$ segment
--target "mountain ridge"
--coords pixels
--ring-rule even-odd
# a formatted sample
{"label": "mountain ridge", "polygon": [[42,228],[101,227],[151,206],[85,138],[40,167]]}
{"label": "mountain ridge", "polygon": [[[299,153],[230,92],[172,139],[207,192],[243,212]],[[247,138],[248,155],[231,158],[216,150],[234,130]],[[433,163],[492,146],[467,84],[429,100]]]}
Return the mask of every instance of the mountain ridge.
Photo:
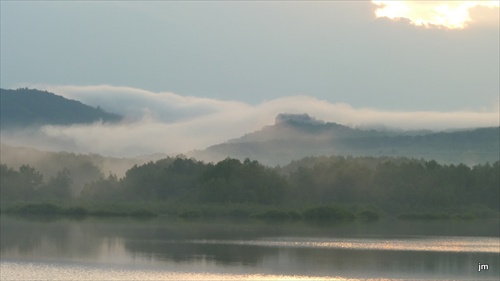
{"label": "mountain ridge", "polygon": [[[264,126],[259,130],[245,134],[243,136],[213,145],[203,150],[196,150],[183,153],[189,157],[193,157],[203,161],[219,161],[229,157],[243,160],[247,158],[272,166],[281,165],[309,156],[346,156],[393,157],[421,158],[449,164],[462,163],[472,165],[498,161],[500,153],[500,127],[476,128],[437,132],[425,130],[411,131],[384,128],[380,129],[347,126],[333,122],[327,122],[315,118],[306,113],[298,114],[281,113],[276,116],[274,125]],[[104,111],[98,107],[94,108],[75,100],[70,100],[49,92],[25,88],[14,90],[1,89],[1,129],[6,131],[48,125],[62,125],[85,124],[97,122],[119,122],[122,116]]]}
{"label": "mountain ridge", "polygon": [[465,163],[471,165],[488,162],[492,163],[498,160],[500,153],[500,127],[491,127],[437,132],[421,130],[417,131],[369,130],[360,129],[315,119],[307,114],[279,114],[276,118],[275,124],[264,127],[260,130],[246,134],[239,138],[211,146],[203,150],[194,151],[188,155],[207,161],[217,161],[230,156],[242,160],[246,158],[254,159],[268,165],[284,165],[291,161],[310,156],[333,155],[349,156],[400,157],[420,158],[436,160],[448,164]]}
{"label": "mountain ridge", "polygon": [[36,127],[46,125],[60,125],[89,124],[100,121],[113,123],[121,120],[122,116],[112,113],[107,112],[98,107],[92,107],[76,100],[67,99],[59,95],[46,91],[42,91],[35,89],[21,88],[16,90],[8,89],[0,89],[0,115],[0,125],[2,129],[11,129],[27,127]]}

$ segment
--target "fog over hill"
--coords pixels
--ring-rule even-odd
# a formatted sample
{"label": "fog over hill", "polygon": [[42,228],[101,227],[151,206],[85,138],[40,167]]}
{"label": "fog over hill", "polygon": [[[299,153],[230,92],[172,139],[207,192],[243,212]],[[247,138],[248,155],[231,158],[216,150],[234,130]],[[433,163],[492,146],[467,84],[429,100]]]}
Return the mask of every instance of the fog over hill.
{"label": "fog over hill", "polygon": [[479,128],[446,132],[389,130],[361,129],[318,120],[306,114],[279,114],[274,125],[265,127],[260,130],[226,142],[212,146],[204,150],[193,151],[189,155],[199,159],[210,161],[218,161],[227,157],[255,159],[267,165],[284,165],[294,160],[309,156],[333,155],[354,156],[380,156],[405,157],[431,159],[444,163],[464,163],[470,165],[488,162],[492,163],[499,160],[500,150],[500,127]]}
{"label": "fog over hill", "polygon": [[[72,115],[79,115],[77,110],[67,110],[67,102],[40,103],[40,106],[54,109],[46,112],[68,113],[68,118],[61,120],[67,123],[56,122],[35,127],[19,126],[14,130],[2,130],[2,142],[12,145],[30,147],[51,151],[66,151],[76,153],[96,153],[104,156],[121,157],[131,157],[161,153],[173,156],[193,150],[200,150],[235,139],[268,126],[277,134],[286,134],[286,127],[279,131],[273,126],[276,116],[281,113],[298,114],[307,113],[321,123],[309,128],[313,130],[321,129],[323,133],[333,128],[333,121],[340,126],[349,128],[349,132],[358,136],[374,129],[385,136],[390,132],[400,134],[411,130],[427,130],[440,131],[450,129],[473,128],[498,126],[498,109],[494,107],[482,110],[428,111],[405,111],[371,108],[357,108],[342,102],[331,102],[306,95],[290,96],[269,100],[256,104],[250,104],[238,101],[194,97],[171,92],[155,92],[137,88],[108,85],[78,86],[72,85],[28,85],[59,96],[68,100],[79,101],[90,108],[118,114],[122,117],[120,122],[106,121],[105,117],[97,117],[85,123],[72,123]],[[28,109],[21,106],[17,112],[21,113]],[[421,131],[418,134],[424,134],[429,132]],[[32,114],[31,109],[25,115]],[[315,133],[314,138],[320,137]]]}
{"label": "fog over hill", "polygon": [[310,156],[330,155],[375,156],[398,156],[433,159],[443,163],[464,163],[469,165],[498,161],[499,150],[498,111],[478,112],[388,112],[369,109],[357,109],[344,104],[334,104],[304,96],[292,97],[270,101],[257,105],[180,96],[174,93],[157,93],[124,87],[97,86],[84,88],[78,87],[55,87],[53,93],[34,89],[2,90],[2,107],[1,111],[2,131],[1,137],[2,143],[14,146],[35,148],[46,151],[64,151],[80,154],[97,154],[117,158],[159,154],[165,156],[173,156],[181,154],[207,161],[218,161],[228,157],[253,159],[268,165],[284,165],[291,161]]}

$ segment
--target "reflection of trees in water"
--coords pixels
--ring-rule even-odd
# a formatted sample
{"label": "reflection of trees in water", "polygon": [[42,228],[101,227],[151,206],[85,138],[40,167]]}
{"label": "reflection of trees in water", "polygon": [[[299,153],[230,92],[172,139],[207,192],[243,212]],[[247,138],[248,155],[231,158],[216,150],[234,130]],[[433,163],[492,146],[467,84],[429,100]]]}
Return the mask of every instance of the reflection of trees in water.
{"label": "reflection of trees in water", "polygon": [[3,217],[0,223],[0,229],[1,233],[0,238],[0,250],[2,253],[9,250],[17,249],[21,253],[26,253],[31,252],[34,248],[39,246],[43,237],[38,233],[32,232],[32,226],[25,223],[13,223],[11,222],[7,223]]}
{"label": "reflection of trees in water", "polygon": [[106,235],[118,235],[124,239],[124,248],[134,255],[140,254],[142,258],[179,262],[201,261],[203,260],[226,264],[255,264],[261,261],[263,257],[275,253],[277,249],[262,247],[250,247],[246,245],[224,246],[205,244],[195,244],[187,242],[188,240],[207,239],[236,239],[251,240],[256,239],[265,234],[273,236],[285,234],[286,229],[282,229],[267,225],[256,225],[229,223],[198,222],[194,223],[187,222],[167,222],[163,224],[141,224],[141,227],[133,228],[128,227],[127,231],[118,231],[122,227],[111,227]]}
{"label": "reflection of trees in water", "polygon": [[[426,276],[431,279],[435,276],[441,275],[448,276],[464,276],[474,277],[476,273],[477,261],[486,261],[490,264],[499,264],[500,256],[494,253],[458,253],[423,251],[398,251],[315,248],[269,247],[251,244],[227,243],[196,243],[180,240],[178,241],[126,241],[125,246],[126,250],[147,259],[178,263],[201,262],[211,262],[225,266],[248,266],[258,268],[262,271],[276,274],[295,275],[328,276],[335,275],[356,277],[365,276],[368,271],[372,277],[391,275],[396,278],[416,278]],[[489,271],[487,276],[499,274],[499,268]]]}
{"label": "reflection of trees in water", "polygon": [[[41,255],[46,256],[98,256],[103,247],[107,248],[123,246],[134,255],[138,253],[145,257],[158,258],[168,257],[176,261],[182,261],[197,259],[220,260],[228,263],[233,262],[236,257],[243,263],[255,263],[262,254],[245,252],[245,247],[234,248],[228,247],[222,249],[213,245],[201,245],[191,246],[187,244],[171,243],[164,243],[168,241],[180,241],[188,239],[255,239],[264,233],[272,235],[281,235],[285,230],[271,230],[270,226],[266,225],[250,227],[246,224],[201,222],[191,223],[177,222],[139,221],[127,219],[88,219],[80,221],[62,219],[42,220],[44,219],[28,220],[22,218],[2,217],[1,224],[1,242],[0,249],[3,254],[7,251],[17,252],[23,256]],[[168,245],[167,252],[162,252],[164,245]]]}
{"label": "reflection of trees in water", "polygon": [[165,261],[182,262],[206,261],[229,265],[255,265],[262,262],[264,258],[278,254],[279,248],[259,247],[247,245],[228,245],[206,244],[193,243],[182,241],[159,242],[143,241],[126,241],[125,246],[126,250],[138,255],[138,253],[147,258],[152,258]]}
{"label": "reflection of trees in water", "polygon": [[[351,237],[356,235],[373,233],[380,237],[387,235],[393,236],[399,234],[404,236],[412,233],[431,234],[422,230],[418,232],[411,228],[411,223],[403,222],[399,225],[391,222],[372,224],[345,224],[329,227],[295,224],[259,224],[179,223],[151,226],[147,230],[148,239],[144,239],[140,231],[123,234],[126,251],[147,259],[181,263],[188,262],[211,262],[228,266],[237,266],[246,265],[254,267],[264,268],[274,273],[294,274],[329,275],[336,272],[350,275],[354,272],[399,272],[403,271],[430,274],[469,275],[475,272],[470,268],[477,265],[476,260],[484,260],[494,264],[499,264],[500,255],[484,253],[462,253],[364,250],[317,248],[269,247],[258,245],[260,240],[277,239],[284,237]],[[451,236],[450,229],[455,224],[441,222],[437,223],[416,223],[415,227],[430,228],[432,232]],[[463,228],[469,228],[482,222],[455,225],[461,232]],[[250,244],[243,244],[248,240]]]}
{"label": "reflection of trees in water", "polygon": [[2,253],[9,251],[13,251],[25,256],[29,256],[39,254],[49,256],[53,253],[64,253],[65,256],[69,255],[74,256],[85,256],[98,251],[98,243],[95,243],[95,237],[91,236],[86,236],[82,230],[82,226],[76,221],[70,221],[63,219],[45,218],[29,219],[31,220],[3,217],[0,221],[0,228],[1,232],[0,239],[0,249]]}
{"label": "reflection of trees in water", "polygon": [[89,229],[96,235],[106,237],[118,237],[127,240],[154,240],[154,241],[211,239],[256,239],[263,236],[281,236],[286,235],[295,229],[295,234],[300,227],[298,224],[285,227],[278,226],[276,223],[272,224],[245,222],[246,223],[230,222],[196,221],[160,220],[144,221],[128,219],[119,219],[115,220],[94,220],[95,223]]}
{"label": "reflection of trees in water", "polygon": [[[489,261],[490,264],[499,264],[500,260],[500,255],[495,253],[447,252],[419,251],[400,251],[333,249],[322,249],[297,248],[289,250],[292,252],[287,256],[291,259],[285,263],[292,264],[297,272],[318,272],[325,271],[338,273],[342,275],[351,275],[356,272],[371,272],[372,277],[377,277],[376,274],[387,275],[387,273],[405,272],[405,274],[425,274],[429,276],[428,279],[432,280],[432,276],[442,275],[451,276],[471,276],[471,280],[477,278],[477,262],[482,260]],[[405,276],[394,276],[394,278],[422,278],[422,276],[416,275],[413,277],[407,275]],[[498,267],[496,273],[492,271],[488,274],[500,274]]]}
{"label": "reflection of trees in water", "polygon": [[[330,227],[296,224],[230,223],[165,221],[155,220],[145,222],[126,219],[87,219],[79,222],[65,219],[50,221],[32,221],[3,217],[0,221],[1,239],[0,248],[3,258],[7,258],[6,253],[17,253],[21,256],[32,257],[99,257],[106,252],[120,253],[123,249],[133,257],[164,263],[210,263],[237,268],[243,266],[264,272],[286,274],[333,275],[352,276],[357,272],[386,275],[392,272],[414,272],[427,275],[432,279],[432,274],[447,274],[451,276],[469,276],[473,279],[478,262],[491,264],[487,276],[498,275],[500,268],[491,265],[500,264],[500,253],[463,253],[363,250],[297,247],[289,246],[265,246],[258,241],[292,241],[317,237],[349,237],[372,234],[381,237],[419,233],[410,226],[431,229],[435,233],[448,236],[453,223],[408,223],[380,222],[373,224],[347,224]],[[459,223],[454,227],[472,228],[481,222]],[[437,226],[448,229],[441,233]],[[423,231],[421,235],[430,235]]]}
{"label": "reflection of trees in water", "polygon": [[2,252],[9,250],[17,249],[21,253],[25,254],[31,252],[35,249],[40,247],[44,243],[50,243],[64,251],[64,244],[67,244],[69,237],[69,231],[70,225],[66,223],[62,224],[52,220],[46,220],[42,219],[34,221],[11,219],[7,218],[3,218],[0,222],[1,236],[0,235],[1,243],[0,248]]}

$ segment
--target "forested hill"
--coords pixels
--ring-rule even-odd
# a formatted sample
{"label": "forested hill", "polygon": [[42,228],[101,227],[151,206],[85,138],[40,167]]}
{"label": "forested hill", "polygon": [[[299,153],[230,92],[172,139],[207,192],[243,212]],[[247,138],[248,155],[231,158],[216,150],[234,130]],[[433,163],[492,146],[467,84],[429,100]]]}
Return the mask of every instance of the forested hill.
{"label": "forested hill", "polygon": [[15,90],[5,89],[0,89],[0,103],[1,107],[0,112],[0,124],[2,129],[20,128],[38,126],[50,124],[55,125],[64,125],[93,123],[101,120],[104,122],[115,122],[121,120],[122,117],[116,114],[109,113],[99,108],[92,107],[75,100],[71,100],[46,91],[42,91],[34,89],[23,88]]}
{"label": "forested hill", "polygon": [[207,161],[219,161],[228,156],[242,160],[246,158],[255,159],[267,165],[284,165],[293,160],[309,156],[333,155],[354,156],[371,156],[375,157],[386,156],[397,157],[422,158],[448,164],[455,164],[462,163],[470,165],[499,161],[500,149],[500,127],[480,128],[448,132],[381,130],[353,128],[335,123],[323,122],[307,115],[279,114],[274,125],[265,127],[260,130],[229,141],[224,143],[212,146],[202,151],[196,151],[189,155]]}

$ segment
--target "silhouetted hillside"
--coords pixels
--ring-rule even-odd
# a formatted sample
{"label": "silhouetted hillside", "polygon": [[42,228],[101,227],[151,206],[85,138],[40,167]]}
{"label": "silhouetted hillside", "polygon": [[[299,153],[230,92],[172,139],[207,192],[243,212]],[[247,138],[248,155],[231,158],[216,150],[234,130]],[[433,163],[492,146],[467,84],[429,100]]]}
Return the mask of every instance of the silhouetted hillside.
{"label": "silhouetted hillside", "polygon": [[74,100],[70,100],[46,91],[24,88],[15,90],[4,89],[0,89],[0,102],[1,106],[0,115],[0,123],[2,129],[6,129],[18,127],[28,127],[45,125],[49,124],[56,125],[64,125],[93,123],[98,121],[109,122],[115,122],[121,120],[121,116],[103,111],[100,107],[95,108]]}
{"label": "silhouetted hillside", "polygon": [[229,141],[225,143],[212,146],[202,151],[195,151],[189,155],[207,161],[218,161],[227,157],[233,157],[242,160],[246,158],[255,159],[267,165],[283,165],[295,160],[310,156],[334,155],[349,156],[382,156],[420,158],[446,163],[474,165],[487,162],[492,163],[499,160],[500,150],[500,127],[481,128],[451,132],[368,130],[353,128],[334,123],[324,122],[310,117],[306,114],[299,115],[279,114],[274,125],[265,127],[260,130]]}

